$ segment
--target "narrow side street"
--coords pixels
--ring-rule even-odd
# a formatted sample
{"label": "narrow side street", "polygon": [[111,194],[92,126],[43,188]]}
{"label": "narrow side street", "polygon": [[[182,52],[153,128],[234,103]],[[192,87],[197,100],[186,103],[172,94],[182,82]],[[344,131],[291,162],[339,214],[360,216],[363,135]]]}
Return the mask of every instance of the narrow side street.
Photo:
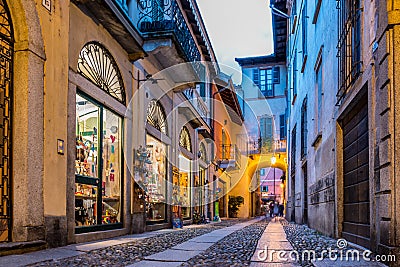
{"label": "narrow side street", "polygon": [[[0,266],[127,266],[132,267],[141,266],[162,267],[185,266],[239,266],[264,267],[268,266],[277,267],[314,266],[318,267],[339,266],[379,267],[384,265],[374,261],[372,257],[370,262],[362,259],[332,260],[332,258],[339,258],[342,253],[355,251],[354,247],[343,247],[337,250],[339,240],[327,237],[303,225],[289,223],[283,218],[266,219],[262,217],[249,220],[228,220],[213,224],[188,226],[181,230],[163,230],[93,242],[92,242],[18,255],[5,256],[0,258]],[[332,255],[324,255],[323,250],[330,250],[334,251]],[[312,249],[315,253],[314,259],[308,252]],[[318,259],[323,255],[324,259]]]}

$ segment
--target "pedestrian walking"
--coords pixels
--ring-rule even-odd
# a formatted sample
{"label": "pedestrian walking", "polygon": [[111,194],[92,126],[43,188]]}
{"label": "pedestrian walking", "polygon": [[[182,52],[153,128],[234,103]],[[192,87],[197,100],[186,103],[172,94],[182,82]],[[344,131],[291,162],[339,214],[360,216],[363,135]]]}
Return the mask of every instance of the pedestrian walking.
{"label": "pedestrian walking", "polygon": [[284,206],[283,203],[279,205],[279,216],[282,217],[283,217],[284,210]]}
{"label": "pedestrian walking", "polygon": [[277,202],[275,202],[273,210],[273,213],[275,218],[276,220],[276,218],[279,214],[279,203]]}
{"label": "pedestrian walking", "polygon": [[269,205],[269,210],[270,216],[272,219],[273,215],[274,203],[271,201]]}

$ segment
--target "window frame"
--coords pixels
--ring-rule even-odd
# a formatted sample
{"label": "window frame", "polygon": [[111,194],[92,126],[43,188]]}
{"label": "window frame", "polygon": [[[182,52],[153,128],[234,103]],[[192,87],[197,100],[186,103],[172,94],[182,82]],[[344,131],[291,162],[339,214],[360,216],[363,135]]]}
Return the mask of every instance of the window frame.
{"label": "window frame", "polygon": [[[274,87],[274,74],[272,66],[267,68],[265,68],[259,69],[259,78],[260,78],[259,82],[259,86],[262,96],[267,97],[273,97],[275,96]],[[263,81],[262,77],[265,77]]]}
{"label": "window frame", "polygon": [[[124,163],[125,161],[123,152],[123,145],[125,140],[124,133],[124,117],[105,105],[84,92],[78,89],[76,94],[92,103],[99,108],[98,131],[98,143],[99,149],[101,144],[101,148],[98,152],[97,158],[102,159],[103,155],[103,146],[102,144],[104,136],[103,124],[104,120],[104,110],[111,112],[121,120],[121,141],[119,154],[120,160],[120,222],[111,224],[103,224],[97,219],[97,224],[88,226],[75,226],[74,230],[75,234],[79,234],[100,231],[118,229],[123,228],[124,214],[124,174]],[[74,183],[93,185],[97,186],[98,193],[96,202],[97,210],[96,219],[100,214],[102,217],[102,209],[98,209],[103,200],[103,191],[102,178],[104,166],[102,160],[98,160],[97,167],[97,177],[91,177],[78,174],[75,174],[75,179]]]}

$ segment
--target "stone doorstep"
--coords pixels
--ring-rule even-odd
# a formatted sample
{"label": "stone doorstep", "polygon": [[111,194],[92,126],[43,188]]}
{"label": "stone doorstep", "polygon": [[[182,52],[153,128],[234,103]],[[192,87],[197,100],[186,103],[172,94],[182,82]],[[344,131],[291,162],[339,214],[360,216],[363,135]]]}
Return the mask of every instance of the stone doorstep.
{"label": "stone doorstep", "polygon": [[52,248],[54,249],[43,250],[35,252],[16,255],[12,255],[4,257],[0,257],[0,266],[11,266],[15,267],[20,266],[24,266],[44,261],[53,260],[53,259],[58,260],[84,254],[84,252],[75,251],[62,248]]}
{"label": "stone doorstep", "polygon": [[45,249],[47,248],[47,243],[43,240],[38,240],[40,241],[20,242],[0,243],[0,256],[4,256],[16,254],[20,254],[28,252],[32,252]]}

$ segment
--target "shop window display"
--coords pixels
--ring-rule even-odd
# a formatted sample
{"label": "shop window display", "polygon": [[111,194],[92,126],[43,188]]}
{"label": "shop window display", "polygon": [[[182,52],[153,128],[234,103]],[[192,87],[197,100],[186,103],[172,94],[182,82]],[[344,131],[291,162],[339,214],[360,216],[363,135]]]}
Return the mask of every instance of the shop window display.
{"label": "shop window display", "polygon": [[181,212],[183,218],[190,218],[191,214],[191,203],[190,199],[191,181],[190,160],[180,154],[179,157],[179,203],[182,207]]}
{"label": "shop window display", "polygon": [[166,203],[165,205],[166,197],[166,145],[162,143],[158,140],[147,134],[146,139],[147,150],[149,153],[149,162],[147,165],[148,174],[147,175],[147,184],[146,207],[146,217],[148,222],[153,222],[164,221],[166,218]]}
{"label": "shop window display", "polygon": [[106,224],[113,224],[121,222],[121,137],[122,121],[121,117],[102,106],[84,97],[76,95],[76,146],[75,179],[76,183],[75,190],[75,220],[76,226],[90,226]]}

